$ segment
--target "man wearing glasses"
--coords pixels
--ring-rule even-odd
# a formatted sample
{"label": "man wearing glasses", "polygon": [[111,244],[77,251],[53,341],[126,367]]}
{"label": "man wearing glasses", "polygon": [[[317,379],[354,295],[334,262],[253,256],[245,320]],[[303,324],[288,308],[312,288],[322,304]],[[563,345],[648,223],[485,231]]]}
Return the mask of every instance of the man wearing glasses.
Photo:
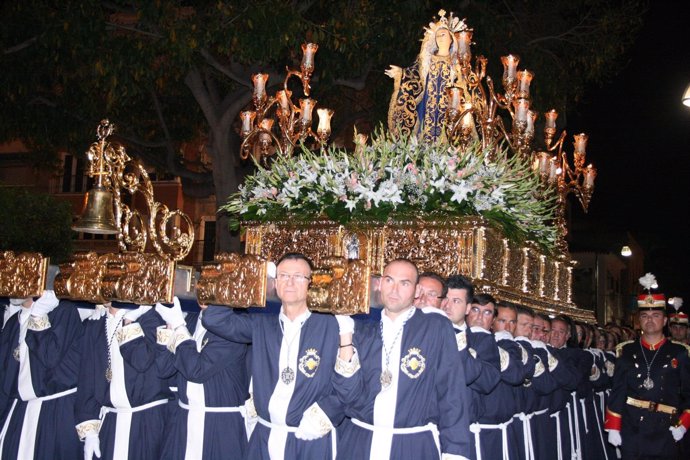
{"label": "man wearing glasses", "polygon": [[436,273],[432,272],[424,272],[419,275],[418,288],[419,294],[415,297],[414,302],[415,307],[422,309],[426,313],[431,312],[445,314],[440,308],[448,290],[444,279]]}
{"label": "man wearing glasses", "polygon": [[351,346],[354,327],[349,317],[337,319],[333,315],[313,313],[307,308],[307,293],[311,279],[312,263],[305,255],[289,252],[278,260],[276,270],[276,291],[282,305],[279,315],[238,313],[226,307],[209,306],[203,316],[203,325],[212,333],[235,342],[252,344],[252,356],[250,366],[253,384],[253,401],[258,417],[258,423],[249,440],[247,459],[326,459],[334,457],[333,426],[342,421],[343,411],[333,391],[331,380],[340,343]]}

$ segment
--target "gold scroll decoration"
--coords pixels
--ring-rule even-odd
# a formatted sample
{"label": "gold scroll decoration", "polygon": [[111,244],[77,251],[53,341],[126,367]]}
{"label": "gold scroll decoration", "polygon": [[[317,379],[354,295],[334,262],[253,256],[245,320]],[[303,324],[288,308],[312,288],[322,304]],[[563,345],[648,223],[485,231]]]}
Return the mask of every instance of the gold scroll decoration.
{"label": "gold scroll decoration", "polygon": [[253,255],[241,255],[234,253],[223,253],[215,255],[214,264],[209,264],[202,267],[200,277],[197,283],[197,296],[199,303],[204,304],[223,305],[235,308],[246,308],[254,306],[264,307],[266,303],[268,265],[265,258]]}
{"label": "gold scroll decoration", "polygon": [[60,272],[56,277],[54,284],[55,293],[60,298],[97,303],[113,301],[152,305],[158,302],[171,303],[173,298],[174,276],[174,262],[157,254],[127,252],[99,255],[93,252],[76,254],[73,261],[60,265]]}
{"label": "gold scroll decoration", "polygon": [[311,310],[339,314],[350,315],[369,312],[369,304],[371,285],[371,271],[369,265],[363,260],[349,260],[342,258],[332,257],[324,259],[322,263],[328,265],[315,270],[312,275],[312,281],[308,293],[308,305]]}
{"label": "gold scroll decoration", "polygon": [[4,251],[0,253],[0,296],[15,298],[24,298],[40,296],[45,288],[47,275],[47,270],[50,260],[39,253],[33,252],[14,253],[13,251]]}

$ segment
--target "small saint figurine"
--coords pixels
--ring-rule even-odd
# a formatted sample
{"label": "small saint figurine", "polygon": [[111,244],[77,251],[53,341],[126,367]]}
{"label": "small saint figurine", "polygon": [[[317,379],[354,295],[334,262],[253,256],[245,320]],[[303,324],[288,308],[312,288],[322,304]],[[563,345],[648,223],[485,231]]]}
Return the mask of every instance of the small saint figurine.
{"label": "small saint figurine", "polygon": [[447,89],[455,84],[459,71],[455,33],[468,29],[464,22],[451,14],[448,18],[444,10],[440,10],[438,14],[440,19],[436,22],[431,22],[425,30],[420,52],[414,64],[404,69],[391,65],[386,74],[394,79],[394,89],[389,108],[388,119],[389,131],[396,136],[416,136],[419,141],[431,143],[445,142],[444,124],[448,105]]}

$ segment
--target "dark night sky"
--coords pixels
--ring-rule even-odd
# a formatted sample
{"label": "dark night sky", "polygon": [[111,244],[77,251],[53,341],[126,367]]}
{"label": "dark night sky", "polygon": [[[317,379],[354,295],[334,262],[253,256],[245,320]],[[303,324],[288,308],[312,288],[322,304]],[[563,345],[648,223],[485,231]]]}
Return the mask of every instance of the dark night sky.
{"label": "dark night sky", "polygon": [[599,172],[589,214],[574,213],[575,226],[591,225],[596,232],[601,224],[616,230],[629,230],[645,249],[645,270],[655,274],[662,292],[668,297],[679,296],[685,299],[685,311],[690,305],[690,247],[688,240],[690,229],[690,108],[681,105],[681,97],[690,80],[690,7],[686,2],[651,0],[643,28],[618,76],[603,87],[589,91],[584,102],[568,120],[569,134],[585,131],[590,135],[588,146],[588,162],[594,163]]}

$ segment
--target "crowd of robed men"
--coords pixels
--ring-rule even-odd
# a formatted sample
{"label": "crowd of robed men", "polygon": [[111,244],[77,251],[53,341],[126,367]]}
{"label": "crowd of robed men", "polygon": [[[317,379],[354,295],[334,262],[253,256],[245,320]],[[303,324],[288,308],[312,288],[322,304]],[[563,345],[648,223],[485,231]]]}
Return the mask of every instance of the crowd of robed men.
{"label": "crowd of robed men", "polygon": [[311,312],[306,305],[313,264],[303,254],[289,253],[276,262],[275,285],[281,304],[279,315],[203,305],[199,314],[183,312],[177,298],[171,308],[160,304],[135,308],[97,307],[84,318],[72,302],[58,300],[50,290],[38,299],[11,299],[5,310],[0,342],[0,458],[5,459],[340,459],[523,459],[530,460],[665,459],[688,458],[685,433],[690,425],[690,363],[687,346],[664,337],[666,303],[659,295],[643,295],[638,302],[641,339],[630,329],[610,325],[604,330],[560,316],[551,317],[475,292],[470,280],[458,274],[445,279],[433,273],[419,273],[415,264],[402,258],[387,263],[380,281],[381,321]]}

